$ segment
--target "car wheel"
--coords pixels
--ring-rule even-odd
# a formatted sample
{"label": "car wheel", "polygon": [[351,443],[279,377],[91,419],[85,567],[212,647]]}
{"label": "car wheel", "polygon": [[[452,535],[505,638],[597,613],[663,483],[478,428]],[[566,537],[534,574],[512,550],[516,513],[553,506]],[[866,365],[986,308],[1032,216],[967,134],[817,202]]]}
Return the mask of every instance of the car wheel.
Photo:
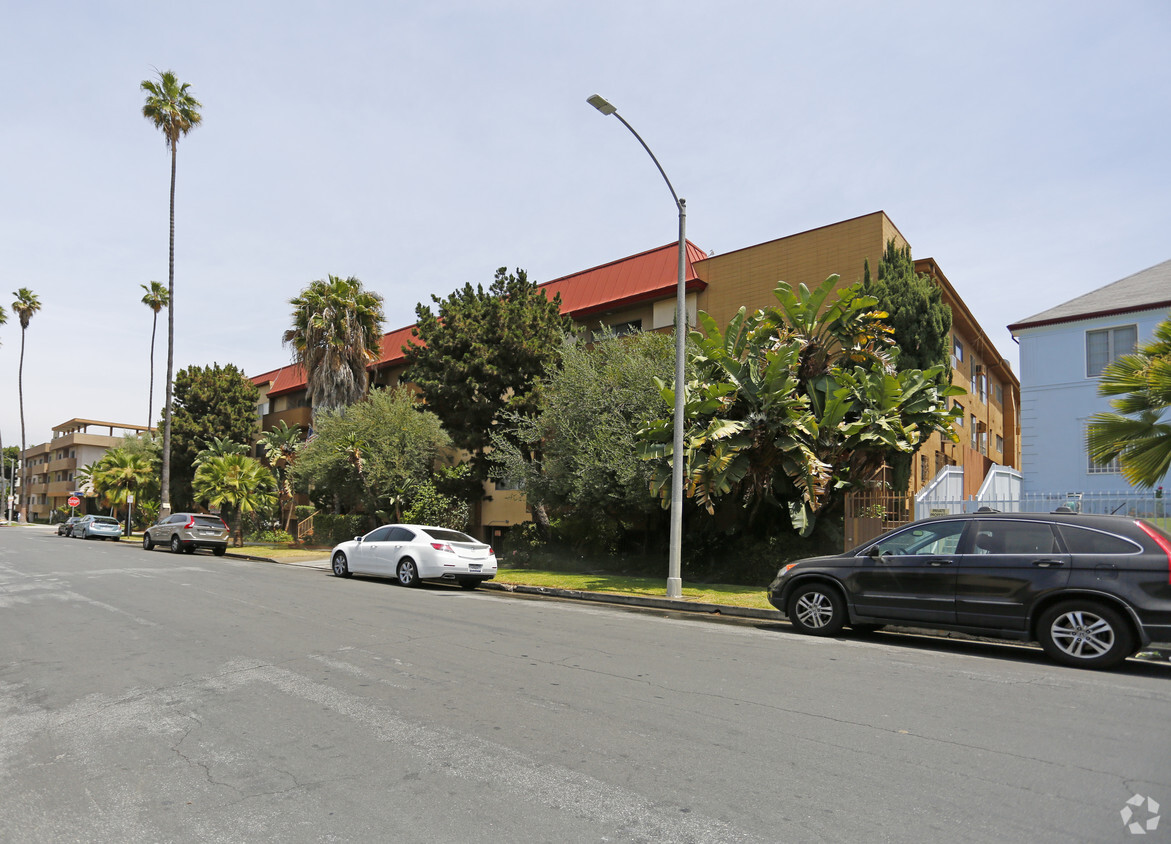
{"label": "car wheel", "polygon": [[177,554],[183,551],[182,543],[179,537],[176,535],[171,538],[169,546],[171,553]]}
{"label": "car wheel", "polygon": [[339,551],[333,556],[332,563],[332,571],[335,576],[340,577],[349,577],[350,573],[347,559],[344,553]]}
{"label": "car wheel", "polygon": [[213,552],[215,556],[225,556],[227,550],[227,546],[217,546],[213,548]]}
{"label": "car wheel", "polygon": [[1110,607],[1087,600],[1075,600],[1058,604],[1045,612],[1040,618],[1038,632],[1040,644],[1049,657],[1064,665],[1087,668],[1111,668],[1121,663],[1135,651],[1134,639],[1130,628],[1122,614]]}
{"label": "car wheel", "polygon": [[408,558],[401,560],[397,567],[397,577],[400,585],[410,587],[418,586],[420,582],[417,567],[414,561]]}
{"label": "car wheel", "polygon": [[467,590],[475,590],[478,586],[480,582],[478,579],[464,579],[459,581],[460,587]]}
{"label": "car wheel", "polygon": [[846,619],[846,613],[844,601],[837,589],[827,584],[817,582],[798,587],[789,598],[787,616],[792,625],[800,632],[811,635],[830,636],[837,634],[844,626]]}
{"label": "car wheel", "polygon": [[143,547],[145,551],[149,551],[153,550],[154,544],[148,532],[144,532],[143,539]]}

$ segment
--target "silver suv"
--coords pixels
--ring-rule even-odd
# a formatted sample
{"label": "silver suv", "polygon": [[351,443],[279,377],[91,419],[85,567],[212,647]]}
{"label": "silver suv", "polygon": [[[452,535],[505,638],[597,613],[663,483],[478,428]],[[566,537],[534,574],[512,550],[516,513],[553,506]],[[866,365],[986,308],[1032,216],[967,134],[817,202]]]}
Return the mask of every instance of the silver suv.
{"label": "silver suv", "polygon": [[230,533],[228,527],[220,517],[208,514],[186,513],[175,513],[146,529],[143,536],[143,549],[149,551],[157,545],[167,546],[172,553],[193,553],[198,548],[210,548],[216,556],[223,556],[226,552]]}

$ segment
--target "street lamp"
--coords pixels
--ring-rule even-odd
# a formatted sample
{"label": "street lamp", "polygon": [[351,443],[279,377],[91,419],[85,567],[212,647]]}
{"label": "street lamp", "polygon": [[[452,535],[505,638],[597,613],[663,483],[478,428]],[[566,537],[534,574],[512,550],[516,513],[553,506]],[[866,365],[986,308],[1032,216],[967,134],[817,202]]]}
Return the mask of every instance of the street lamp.
{"label": "street lamp", "polygon": [[685,344],[688,322],[686,310],[685,267],[686,242],[685,237],[686,215],[685,200],[679,198],[655,155],[635,130],[617,111],[616,107],[596,93],[586,101],[604,115],[613,115],[630,131],[648,153],[663,177],[678,209],[679,232],[678,247],[678,273],[676,297],[675,332],[676,345],[675,362],[675,395],[673,429],[672,478],[670,524],[669,568],[666,593],[668,598],[682,598],[681,563],[683,484],[683,447],[685,364]]}

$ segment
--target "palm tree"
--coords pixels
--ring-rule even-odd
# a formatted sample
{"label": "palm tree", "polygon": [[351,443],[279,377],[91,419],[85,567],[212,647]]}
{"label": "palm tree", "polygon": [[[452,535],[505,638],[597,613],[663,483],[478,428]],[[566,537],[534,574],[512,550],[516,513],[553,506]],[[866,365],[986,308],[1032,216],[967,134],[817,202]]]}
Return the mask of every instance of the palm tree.
{"label": "palm tree", "polygon": [[330,275],[327,280],[316,280],[291,300],[293,327],[285,332],[283,342],[293,348],[296,362],[304,368],[314,415],[325,409],[339,409],[355,402],[365,394],[368,383],[367,365],[379,359],[383,318],[382,296],[363,289],[361,281],[353,277],[343,279]]}
{"label": "palm tree", "polygon": [[130,536],[130,522],[131,496],[137,493],[151,482],[153,475],[153,466],[144,456],[119,448],[115,448],[108,451],[94,466],[91,475],[94,486],[100,490],[104,498],[111,506],[128,505],[125,535]]}
{"label": "palm tree", "polygon": [[170,477],[171,415],[174,343],[174,220],[177,147],[180,138],[203,121],[198,109],[203,105],[189,93],[189,83],[180,83],[172,70],[160,73],[157,81],[145,80],[139,86],[147,95],[142,111],[144,117],[149,120],[164,134],[165,142],[171,153],[169,261],[168,274],[168,351],[160,496],[161,494],[160,515],[170,515]]}
{"label": "palm tree", "polygon": [[206,443],[205,448],[198,452],[193,463],[197,467],[209,459],[215,457],[225,457],[231,455],[246,455],[249,450],[248,446],[234,442],[229,439],[212,436]]}
{"label": "palm tree", "polygon": [[1100,378],[1099,393],[1104,396],[1118,396],[1110,402],[1115,411],[1093,414],[1087,430],[1087,446],[1092,458],[1101,465],[1118,458],[1123,475],[1130,483],[1150,488],[1161,482],[1171,467],[1171,424],[1162,420],[1171,403],[1171,317],[1157,326],[1153,339],[1139,347],[1134,354],[1121,356],[1106,367]]}
{"label": "palm tree", "polygon": [[193,482],[193,491],[197,500],[205,501],[210,508],[227,508],[234,517],[234,531],[236,535],[236,545],[242,545],[241,516],[271,506],[275,501],[274,491],[277,483],[271,472],[254,458],[239,454],[229,454],[224,456],[212,456],[201,463],[196,471]]}
{"label": "palm tree", "polygon": [[32,317],[41,307],[38,297],[27,288],[22,287],[12,293],[16,298],[12,306],[14,313],[18,316],[21,327],[21,348],[18,373],[18,389],[21,425],[21,482],[19,510],[22,519],[27,523],[27,471],[23,457],[23,453],[26,447],[26,437],[23,398],[23,366],[25,346],[25,333]]}
{"label": "palm tree", "polygon": [[269,465],[276,471],[278,483],[279,510],[284,514],[286,501],[290,504],[285,524],[285,531],[289,533],[294,512],[292,505],[293,493],[291,485],[291,470],[302,442],[300,425],[289,426],[285,420],[281,420],[279,425],[262,434],[260,442]]}
{"label": "palm tree", "polygon": [[159,282],[151,280],[149,287],[143,283],[139,285],[146,291],[141,301],[153,311],[152,328],[152,335],[150,351],[150,376],[147,426],[151,426],[153,414],[154,355],[155,342],[158,314],[161,309],[169,306],[170,299],[168,289]]}

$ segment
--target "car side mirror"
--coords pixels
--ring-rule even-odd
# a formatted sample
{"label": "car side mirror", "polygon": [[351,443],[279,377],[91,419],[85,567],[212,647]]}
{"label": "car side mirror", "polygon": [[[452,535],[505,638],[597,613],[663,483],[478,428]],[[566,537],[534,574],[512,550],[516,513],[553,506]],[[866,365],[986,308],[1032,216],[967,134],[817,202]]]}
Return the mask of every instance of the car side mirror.
{"label": "car side mirror", "polygon": [[358,542],[362,542],[363,538],[362,536],[354,536],[354,541]]}
{"label": "car side mirror", "polygon": [[876,544],[870,547],[866,552],[867,556],[877,558],[881,556],[881,552],[879,546]]}

